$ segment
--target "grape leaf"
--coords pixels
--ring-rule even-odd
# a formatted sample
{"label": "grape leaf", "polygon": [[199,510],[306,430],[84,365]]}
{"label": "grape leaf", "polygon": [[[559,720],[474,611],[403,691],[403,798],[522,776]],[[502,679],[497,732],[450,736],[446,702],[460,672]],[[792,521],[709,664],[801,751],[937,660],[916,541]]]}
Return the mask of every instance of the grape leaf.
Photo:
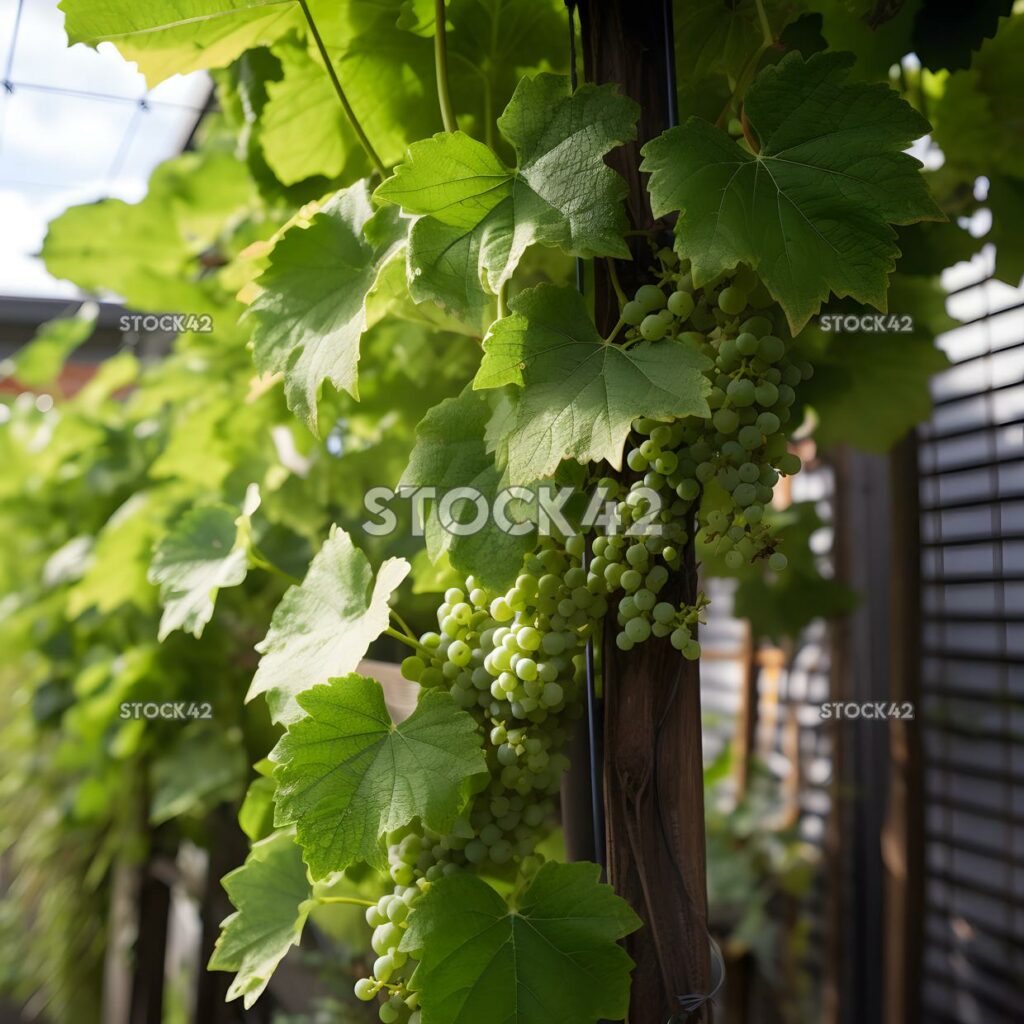
{"label": "grape leaf", "polygon": [[761,146],[755,156],[714,127],[693,117],[645,145],[642,169],[649,172],[652,203],[656,216],[682,211],[677,224],[677,250],[692,261],[694,281],[701,284],[743,261],[753,267],[784,310],[794,333],[804,326],[831,291],[886,309],[887,278],[900,254],[892,225],[944,217],[927,192],[918,161],[902,151],[929,129],[926,121],[887,86],[844,82],[855,59],[852,54],[823,53],[804,61],[796,53],[763,70],[747,94],[745,112]]}
{"label": "grape leaf", "polygon": [[933,106],[935,136],[949,164],[977,175],[999,173],[1024,177],[1024,115],[1019,98],[1024,92],[1024,64],[1020,59],[1024,38],[1024,19],[1015,17],[1005,23],[996,36],[983,44],[969,69],[957,72],[946,79],[944,90]]}
{"label": "grape leaf", "polygon": [[[400,482],[401,486],[436,488],[436,499],[430,502],[425,532],[428,554],[436,562],[446,551],[454,568],[476,576],[483,586],[496,590],[506,589],[520,571],[524,555],[533,546],[532,531],[518,537],[500,528],[490,514],[480,532],[462,535],[453,533],[442,525],[439,514],[439,503],[446,493],[456,488],[472,488],[482,495],[491,510],[500,491],[501,475],[485,443],[485,431],[493,411],[487,398],[468,388],[459,397],[446,399],[429,411],[416,429],[416,443]],[[477,513],[476,506],[470,505],[464,518],[459,518],[457,506],[452,510],[459,522],[470,522]],[[505,510],[511,522],[517,521],[512,502]]]}
{"label": "grape leaf", "polygon": [[74,315],[48,321],[41,326],[29,343],[19,349],[11,359],[0,361],[0,381],[12,376],[23,386],[31,388],[42,388],[52,385],[59,377],[68,356],[89,338],[93,332],[99,310],[99,305],[91,301],[82,304]]}
{"label": "grape leaf", "polygon": [[929,418],[932,407],[930,378],[950,365],[947,356],[935,346],[935,335],[956,325],[945,313],[945,292],[936,279],[896,275],[889,295],[894,312],[914,310],[912,334],[882,334],[865,332],[836,334],[806,333],[801,342],[816,349],[810,357],[816,371],[813,378],[801,385],[801,396],[815,411],[818,419],[814,437],[823,449],[844,443],[869,451],[887,451],[915,425]]}
{"label": "grape leaf", "polygon": [[1024,277],[1024,239],[1019,227],[1024,221],[1024,179],[1001,176],[992,176],[987,199],[993,219],[990,237],[996,248],[995,272],[1000,279],[1016,287]]}
{"label": "grape leaf", "polygon": [[62,0],[58,7],[65,13],[65,27],[70,44],[83,43],[95,47],[104,41],[113,42],[125,59],[137,62],[150,88],[169,77],[205,68],[223,67],[251,47],[265,45],[289,30],[302,24],[298,4],[291,0],[146,0],[145,4],[134,0]]}
{"label": "grape leaf", "polygon": [[405,227],[391,211],[373,212],[364,180],[336,194],[306,223],[296,223],[279,238],[270,253],[269,265],[256,281],[259,291],[249,307],[257,322],[253,340],[255,365],[262,372],[284,372],[287,406],[316,432],[318,398],[324,380],[358,398],[357,370],[360,340],[368,325],[366,301],[386,263],[395,255],[404,239]]}
{"label": "grape leaf", "polygon": [[256,647],[262,657],[246,698],[247,702],[265,693],[274,721],[293,721],[302,714],[295,700],[297,695],[333,676],[344,675],[354,670],[369,646],[389,625],[389,598],[411,569],[406,559],[388,558],[375,577],[368,561],[346,532],[334,525],[329,536],[313,560],[301,585],[290,587],[274,611],[267,637]]}
{"label": "grape leaf", "polygon": [[1009,16],[1014,8],[1013,0],[973,0],[969,4],[959,0],[923,0],[916,13],[913,30],[912,47],[924,67],[934,70],[946,69],[953,70],[968,68],[972,61],[972,54],[985,40],[995,35],[1001,18]]}
{"label": "grape leaf", "polygon": [[[572,93],[566,78],[548,73],[522,80],[497,124],[503,135],[514,146],[518,159],[516,168],[507,168],[488,146],[461,132],[443,133],[409,146],[406,160],[374,193],[378,200],[399,205],[406,213],[426,215],[450,229],[449,247],[461,243],[465,252],[477,254],[478,275],[493,293],[510,277],[526,249],[535,242],[585,257],[605,255],[629,258],[622,235],[627,226],[622,202],[627,186],[603,161],[604,153],[635,136],[636,106],[610,86],[584,85]],[[423,228],[410,249],[410,273],[427,272],[436,262],[436,234],[427,236]],[[429,278],[418,286],[426,290]]]}
{"label": "grape leaf", "polygon": [[551,476],[563,459],[570,458],[582,463],[603,460],[620,469],[624,442],[635,417],[709,416],[705,397],[711,387],[701,371],[709,365],[705,356],[675,341],[643,342],[626,349],[604,342],[592,322],[583,299],[575,289],[541,285],[518,295],[511,303],[512,314],[494,324],[484,342],[484,357],[473,383],[474,388],[496,388],[515,383],[523,389],[513,411],[503,418],[508,430],[498,446],[507,445],[507,477],[510,484],[523,485]]}
{"label": "grape leaf", "polygon": [[164,609],[157,638],[162,642],[174,630],[181,629],[199,638],[212,616],[219,589],[236,586],[244,581],[248,571],[247,534],[239,529],[238,510],[222,504],[189,509],[157,546],[148,574],[149,581],[160,588],[160,596]]}
{"label": "grape leaf", "polygon": [[41,254],[51,275],[72,281],[85,291],[119,294],[131,308],[160,312],[221,312],[212,302],[213,282],[199,281],[203,269],[197,257],[216,240],[226,220],[250,208],[256,194],[244,167],[230,153],[187,153],[161,164],[152,175],[145,198],[133,205],[114,198],[70,208],[49,224]]}
{"label": "grape leaf", "polygon": [[322,64],[310,56],[305,46],[289,39],[274,47],[273,52],[281,61],[282,79],[267,83],[267,101],[259,122],[259,140],[268,165],[282,184],[289,185],[316,175],[351,180],[372,170],[347,118]]}
{"label": "grape leaf", "polygon": [[858,594],[842,583],[821,573],[818,557],[811,546],[811,538],[823,525],[814,502],[796,502],[784,511],[771,513],[773,530],[789,560],[786,570],[778,574],[768,572],[763,561],[741,572],[734,603],[734,615],[749,620],[754,637],[778,641],[784,638],[797,639],[803,629],[816,620],[837,618],[852,611],[858,604]]}
{"label": "grape leaf", "polygon": [[506,1024],[591,1024],[598,1019],[621,1020],[628,1011],[631,959],[616,941],[638,929],[642,922],[610,886],[599,883],[599,868],[592,864],[547,862],[511,906],[484,881],[467,873],[439,879],[417,902],[400,948],[420,957],[412,987],[419,991],[423,1024],[478,1024],[482,1021],[501,1021]]}
{"label": "grape leaf", "polygon": [[448,831],[469,797],[467,779],[488,770],[475,720],[457,707],[447,693],[423,690],[413,714],[396,726],[389,715],[380,682],[352,673],[302,693],[297,700],[306,716],[290,724],[270,756],[277,764],[276,825],[296,823],[298,839],[314,880],[362,861],[386,869],[387,861],[380,838],[419,817],[425,827],[442,832]]}
{"label": "grape leaf", "polygon": [[251,1007],[263,992],[273,972],[292,946],[298,945],[307,918],[315,903],[300,849],[289,832],[278,832],[254,844],[244,864],[223,877],[223,885],[237,911],[225,920],[207,968],[214,970],[237,972],[227,994],[228,1001],[242,997],[246,1008]]}
{"label": "grape leaf", "polygon": [[237,729],[226,734],[223,729],[207,721],[194,721],[178,736],[169,750],[161,750],[152,763],[150,821],[159,824],[190,813],[204,812],[218,803],[236,800],[242,791],[247,771],[247,760],[242,745],[242,737]]}
{"label": "grape leaf", "polygon": [[[325,8],[321,28],[333,66],[344,85],[346,96],[358,120],[386,166],[399,161],[409,140],[428,135],[438,127],[439,117],[435,93],[421,84],[434,78],[432,44],[396,28],[394,11],[384,5],[379,11],[346,18],[343,9],[336,20]],[[290,184],[315,175],[341,176],[346,183],[372,170],[321,61],[319,53],[291,39],[276,43],[272,52],[281,60],[283,79],[268,85],[269,100],[262,115],[259,132],[266,161],[283,183]],[[386,80],[389,86],[383,91],[379,83]]]}

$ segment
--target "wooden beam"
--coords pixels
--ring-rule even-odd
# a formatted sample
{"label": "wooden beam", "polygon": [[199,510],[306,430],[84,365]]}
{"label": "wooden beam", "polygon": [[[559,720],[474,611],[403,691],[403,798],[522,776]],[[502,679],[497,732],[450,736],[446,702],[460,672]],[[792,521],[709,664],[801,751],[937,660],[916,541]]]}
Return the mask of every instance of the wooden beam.
{"label": "wooden beam", "polygon": [[[613,611],[606,626],[603,652],[604,734],[604,775],[608,879],[643,919],[645,926],[626,940],[625,946],[636,963],[628,1024],[660,1024],[680,1013],[680,996],[700,996],[710,990],[710,956],[707,916],[701,715],[698,663],[684,661],[666,639],[651,639],[626,654],[613,643],[617,628]],[[627,208],[634,227],[646,229],[668,228],[653,218],[640,165],[640,146],[670,126],[674,104],[670,0],[588,0],[580,4],[582,45],[587,80],[599,83],[615,83],[641,106],[637,141],[614,151],[607,160],[628,183]],[[618,318],[617,304],[604,264],[597,262],[594,275],[594,308],[598,329],[607,334]],[[680,573],[666,585],[663,600],[693,602],[698,584],[692,545]],[[648,257],[638,242],[633,264],[619,264],[626,288],[641,284]],[[705,1024],[711,1020],[710,1003],[685,1020]]]}
{"label": "wooden beam", "polygon": [[[900,1024],[921,1019],[921,978],[923,947],[924,891],[924,799],[922,749],[919,719],[893,721],[889,725],[890,753],[889,800],[882,838],[885,898],[884,1024]],[[920,512],[918,496],[918,465],[916,436],[910,435],[896,446],[890,456],[892,507],[891,611],[891,699],[898,704],[909,702],[920,709],[921,677]]]}

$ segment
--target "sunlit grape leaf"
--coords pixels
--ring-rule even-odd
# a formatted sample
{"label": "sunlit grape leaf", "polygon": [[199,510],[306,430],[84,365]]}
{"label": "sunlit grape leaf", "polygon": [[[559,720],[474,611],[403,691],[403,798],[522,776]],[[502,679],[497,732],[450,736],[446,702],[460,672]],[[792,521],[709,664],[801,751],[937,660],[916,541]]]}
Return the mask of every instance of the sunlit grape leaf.
{"label": "sunlit grape leaf", "polygon": [[443,833],[450,828],[468,799],[467,779],[488,769],[474,718],[457,707],[448,693],[423,690],[414,713],[397,725],[390,719],[380,682],[352,673],[301,694],[297,700],[305,716],[290,725],[270,756],[277,764],[276,825],[296,824],[298,839],[314,880],[362,861],[384,868],[387,862],[380,838],[418,817],[424,826]]}
{"label": "sunlit grape leaf", "polygon": [[523,389],[512,416],[507,417],[507,477],[511,484],[527,484],[551,476],[563,459],[572,458],[581,463],[604,460],[620,469],[624,441],[636,416],[662,417],[710,414],[705,399],[710,387],[701,370],[709,364],[704,356],[674,341],[642,342],[627,349],[603,341],[590,318],[584,300],[575,289],[542,285],[519,294],[511,303],[512,314],[494,324],[484,343],[485,354],[473,383],[475,388],[495,388],[514,383]]}
{"label": "sunlit grape leaf", "polygon": [[845,82],[854,55],[825,53],[804,61],[795,53],[761,72],[746,97],[745,111],[761,149],[756,156],[711,125],[694,118],[645,145],[643,169],[651,173],[650,188],[655,215],[681,211],[677,226],[677,250],[692,261],[695,282],[703,282],[743,262],[753,266],[786,313],[794,333],[806,323],[832,291],[886,309],[887,279],[899,254],[893,225],[942,218],[920,175],[920,162],[902,151],[929,129],[926,121],[887,86]]}
{"label": "sunlit grape leaf", "polygon": [[[451,230],[449,245],[455,247],[462,236],[475,236],[463,243],[466,253],[477,253],[478,275],[493,293],[508,279],[527,248],[536,242],[582,256],[611,255],[629,257],[622,235],[627,226],[622,202],[627,186],[602,160],[605,153],[635,135],[636,106],[610,86],[583,85],[573,94],[565,77],[543,74],[523,79],[498,123],[503,136],[514,146],[519,161],[516,168],[508,168],[487,146],[462,133],[443,133],[410,146],[405,163],[375,191],[376,198],[400,205],[406,213],[428,215]],[[410,248],[410,268],[414,276],[422,260],[425,271],[436,264],[436,234],[426,253]]]}
{"label": "sunlit grape leaf", "polygon": [[[457,488],[469,488],[483,496],[487,509],[493,512],[501,487],[501,474],[485,444],[485,431],[494,411],[484,394],[467,389],[462,395],[445,400],[430,410],[416,428],[416,442],[401,480],[403,486],[436,489],[436,500],[430,501],[425,530],[428,553],[434,561],[447,551],[452,565],[468,574],[473,574],[485,586],[496,590],[507,588],[519,573],[525,553],[533,546],[532,529],[517,536],[501,528],[490,513],[479,531],[459,535],[444,527],[440,518],[438,505],[445,495]],[[467,503],[467,507],[454,506],[452,511],[457,523],[469,523],[477,517],[477,506]],[[516,516],[517,504],[510,501],[504,511],[512,524],[526,520]]]}
{"label": "sunlit grape leaf", "polygon": [[105,41],[113,42],[125,58],[137,62],[151,88],[168,77],[205,68],[223,67],[251,47],[268,44],[285,32],[302,24],[299,7],[295,0],[144,0],[62,0],[59,6],[65,15],[65,27],[70,44],[83,43],[94,47]]}
{"label": "sunlit grape leaf", "polygon": [[470,874],[457,874],[437,881],[417,902],[400,948],[416,954],[420,961],[412,985],[419,992],[423,1024],[478,1024],[483,1021],[501,1021],[505,1024],[590,1024],[599,1019],[620,1020],[628,1013],[631,961],[617,941],[640,927],[642,922],[610,886],[600,883],[597,864],[548,862],[510,905],[484,881]]}
{"label": "sunlit grape leaf", "polygon": [[[387,165],[398,162],[409,140],[429,134],[439,127],[439,114],[433,89],[425,90],[422,82],[433,80],[433,52],[430,43],[397,29],[393,13],[382,8],[368,24],[345,25],[334,39],[326,37],[332,64],[344,86],[346,97],[376,152]],[[351,181],[373,170],[351,125],[317,51],[292,39],[279,42],[272,51],[282,62],[283,79],[268,84],[268,100],[259,123],[260,142],[269,165],[285,185],[317,175]],[[380,82],[386,79],[389,87],[382,91]]]}
{"label": "sunlit grape leaf", "polygon": [[263,373],[284,372],[287,405],[313,429],[317,429],[317,401],[324,380],[358,398],[357,370],[360,340],[367,327],[366,301],[383,267],[393,256],[404,239],[405,227],[390,209],[374,214],[365,182],[361,181],[331,198],[309,222],[291,227],[274,244],[267,268],[256,281],[260,291],[249,307],[257,322],[253,340],[255,365]]}
{"label": "sunlit grape leaf", "polygon": [[189,509],[156,547],[148,575],[150,582],[160,587],[161,602],[164,606],[158,637],[161,642],[178,628],[199,638],[212,616],[217,595],[221,588],[237,586],[245,580],[248,569],[247,549],[237,523],[239,517],[237,509],[220,504]]}
{"label": "sunlit grape leaf", "polygon": [[389,624],[389,597],[409,573],[409,562],[398,557],[385,560],[375,578],[371,565],[346,532],[335,526],[312,562],[301,585],[290,587],[275,610],[267,636],[256,649],[263,654],[246,699],[265,694],[275,721],[293,721],[303,713],[295,701],[298,694],[331,678],[353,672],[371,644]]}
{"label": "sunlit grape leaf", "polygon": [[153,489],[136,492],[117,509],[99,533],[88,568],[82,578],[69,592],[68,613],[73,619],[91,607],[106,615],[128,602],[146,610],[154,604],[157,593],[147,580],[147,568],[154,543],[163,529],[163,516],[167,513],[171,498],[167,492]]}
{"label": "sunlit grape leaf", "polygon": [[244,864],[224,877],[223,885],[236,911],[222,923],[222,930],[209,964],[209,969],[237,973],[226,996],[230,1000],[242,997],[246,1008],[253,1005],[265,989],[274,971],[292,946],[298,945],[307,918],[315,903],[300,849],[289,832],[278,832],[254,844]]}
{"label": "sunlit grape leaf", "polygon": [[97,303],[87,302],[81,305],[75,315],[49,321],[42,325],[28,344],[19,349],[11,359],[0,361],[0,380],[14,376],[21,385],[32,388],[41,388],[53,384],[58,378],[69,355],[89,338],[93,332],[99,309]]}
{"label": "sunlit grape leaf", "polygon": [[312,58],[305,47],[294,41],[287,41],[275,46],[273,53],[281,60],[283,78],[267,83],[268,99],[259,122],[259,138],[267,163],[281,182],[288,185],[319,174],[333,179],[341,175],[351,180],[369,172],[371,168],[347,119],[323,65]]}
{"label": "sunlit grape leaf", "polygon": [[41,254],[50,274],[72,281],[87,292],[120,295],[131,308],[160,312],[189,313],[219,311],[213,282],[199,280],[204,271],[197,257],[214,242],[229,218],[251,207],[256,193],[244,166],[229,153],[186,153],[162,164],[153,172],[145,198],[133,205],[114,198],[72,207],[50,222]]}

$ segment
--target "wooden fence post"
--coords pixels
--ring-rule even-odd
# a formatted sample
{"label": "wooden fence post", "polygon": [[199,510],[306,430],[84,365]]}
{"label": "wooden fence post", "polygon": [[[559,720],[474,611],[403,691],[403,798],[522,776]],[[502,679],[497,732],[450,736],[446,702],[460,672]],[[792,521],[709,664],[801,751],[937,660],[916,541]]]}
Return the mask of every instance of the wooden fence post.
{"label": "wooden fence post", "polygon": [[[651,639],[626,654],[613,643],[616,626],[612,611],[603,651],[604,723],[604,768],[608,879],[642,916],[645,926],[625,942],[636,964],[629,1024],[664,1024],[670,1018],[705,1024],[711,1019],[710,1004],[685,1017],[680,1011],[679,997],[706,993],[710,987],[710,956],[707,920],[701,719],[698,663],[684,661],[665,639]],[[639,171],[640,147],[672,124],[675,107],[671,0],[588,0],[580,5],[582,43],[587,80],[615,83],[641,106],[637,142],[615,151],[608,160],[628,183],[627,206],[635,228],[664,228],[651,214],[644,178]],[[598,328],[607,332],[619,317],[616,301],[604,265],[595,266],[595,312]],[[698,586],[692,545],[679,574],[665,587],[664,600],[693,601]],[[648,260],[639,257],[632,265],[620,264],[625,286],[640,284],[630,276],[644,271]]]}

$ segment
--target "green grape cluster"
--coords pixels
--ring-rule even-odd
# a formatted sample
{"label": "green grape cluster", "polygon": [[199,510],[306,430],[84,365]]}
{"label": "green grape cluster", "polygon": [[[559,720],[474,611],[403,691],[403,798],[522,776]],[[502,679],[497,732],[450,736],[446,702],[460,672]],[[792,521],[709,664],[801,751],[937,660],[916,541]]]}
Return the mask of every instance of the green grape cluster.
{"label": "green grape cluster", "polygon": [[403,676],[427,689],[442,689],[478,722],[488,764],[463,817],[443,836],[416,823],[387,837],[392,891],[366,912],[376,959],[371,976],[357,981],[356,996],[378,1001],[383,1024],[419,1024],[418,1002],[408,983],[417,962],[399,946],[417,897],[445,875],[468,869],[530,877],[543,863],[536,847],[550,828],[561,778],[569,763],[564,752],[573,721],[582,715],[586,648],[614,608],[617,648],[627,652],[652,637],[665,638],[688,660],[700,657],[697,629],[707,600],[701,594],[691,606],[668,599],[671,576],[680,569],[693,529],[734,568],[763,557],[774,572],[786,565],[764,518],[780,475],[796,473],[801,461],[788,451],[786,424],[792,420],[797,385],[810,375],[810,366],[791,359],[791,340],[766,312],[771,303],[753,274],[744,269],[698,289],[672,252],[662,251],[655,283],[644,284],[622,308],[623,345],[671,338],[706,356],[711,416],[662,421],[642,417],[633,423],[626,456],[627,480],[605,477],[595,482],[603,511],[587,535],[540,538],[513,585],[504,593],[490,592],[472,577],[447,591],[437,611],[438,628],[410,641],[417,651],[402,663]]}
{"label": "green grape cluster", "polygon": [[764,557],[774,572],[786,568],[786,555],[778,551],[764,517],[779,478],[800,471],[800,458],[788,450],[788,431],[797,397],[796,387],[814,373],[811,364],[792,357],[792,341],[783,323],[772,320],[772,300],[754,274],[746,267],[695,289],[687,263],[680,264],[672,251],[659,252],[658,284],[644,284],[623,308],[622,318],[627,327],[626,346],[638,340],[673,339],[707,356],[711,418],[690,417],[666,423],[645,419],[636,421],[626,459],[628,467],[643,478],[632,486],[654,491],[674,522],[690,523],[696,513],[701,530],[697,538],[723,556],[726,565],[733,571]]}
{"label": "green grape cluster", "polygon": [[[535,848],[551,827],[561,779],[569,763],[564,751],[573,722],[582,715],[586,642],[596,636],[616,594],[628,590],[643,604],[670,579],[668,569],[647,555],[636,586],[625,567],[632,548],[644,540],[627,545],[623,536],[595,536],[590,564],[585,564],[587,538],[581,534],[564,539],[543,536],[512,587],[502,594],[490,593],[469,576],[464,588],[449,588],[437,611],[438,628],[419,637],[418,650],[401,664],[404,676],[422,687],[447,690],[456,703],[476,718],[481,730],[489,768],[466,812],[447,835],[438,835],[417,824],[387,838],[392,891],[367,913],[377,957],[371,977],[358,980],[355,995],[364,1000],[383,998],[378,1010],[384,1023],[416,1024],[416,997],[407,986],[416,962],[399,949],[407,916],[418,895],[445,874],[474,867],[494,873],[513,872],[529,878],[543,863]],[[686,630],[686,642],[695,644],[689,631],[696,622],[696,609],[672,609],[671,621]],[[644,511],[624,494],[618,518],[626,529]],[[666,615],[654,635],[668,635]]]}

